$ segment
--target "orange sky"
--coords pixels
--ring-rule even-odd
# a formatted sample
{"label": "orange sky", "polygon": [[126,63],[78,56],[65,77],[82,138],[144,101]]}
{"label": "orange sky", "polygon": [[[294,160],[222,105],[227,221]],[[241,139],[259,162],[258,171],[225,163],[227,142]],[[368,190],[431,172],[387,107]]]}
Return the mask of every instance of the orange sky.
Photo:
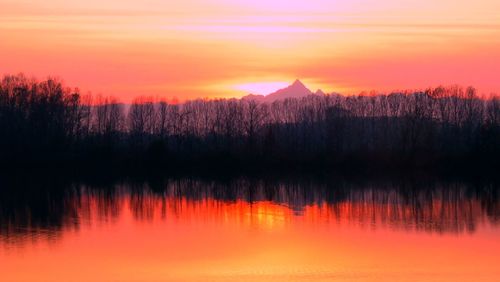
{"label": "orange sky", "polygon": [[49,0],[45,1],[23,0],[0,0],[0,74],[21,72],[41,78],[51,75],[59,76],[68,84],[83,90],[110,95],[126,100],[142,95],[184,99],[199,97],[223,97],[240,96],[248,92],[267,92],[299,78],[312,89],[350,93],[373,89],[385,91],[452,84],[475,85],[481,93],[500,92],[500,0],[419,0],[340,0],[276,1],[200,0],[166,1],[156,0],[133,1],[129,0]]}

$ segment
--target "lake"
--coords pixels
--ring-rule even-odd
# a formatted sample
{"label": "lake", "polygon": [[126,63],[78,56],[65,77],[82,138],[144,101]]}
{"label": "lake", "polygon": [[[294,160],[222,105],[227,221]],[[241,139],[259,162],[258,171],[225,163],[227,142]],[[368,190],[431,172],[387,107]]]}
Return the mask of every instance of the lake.
{"label": "lake", "polygon": [[253,178],[240,177],[235,179],[217,180],[190,178],[159,179],[147,181],[128,180],[96,182],[21,179],[2,182],[0,192],[0,281],[455,281],[500,281],[500,189],[496,184],[430,180],[337,180]]}

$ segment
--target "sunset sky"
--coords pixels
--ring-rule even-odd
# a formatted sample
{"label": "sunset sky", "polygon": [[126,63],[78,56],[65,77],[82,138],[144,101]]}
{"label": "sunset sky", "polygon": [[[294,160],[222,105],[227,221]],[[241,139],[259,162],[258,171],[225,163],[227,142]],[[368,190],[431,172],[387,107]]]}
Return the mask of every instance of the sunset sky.
{"label": "sunset sky", "polygon": [[162,1],[158,0],[48,0],[44,1],[24,0],[0,0],[0,75],[21,72],[41,78],[51,75],[60,76],[69,86],[78,86],[82,91],[110,95],[126,100],[139,96],[177,97],[182,100],[200,97],[239,97],[247,93],[265,94],[290,83],[299,78],[312,90],[320,88],[328,92],[357,93],[363,90],[377,90],[384,91],[452,84],[473,85],[483,93],[500,92],[500,1],[496,0],[348,0],[269,1],[207,0]]}

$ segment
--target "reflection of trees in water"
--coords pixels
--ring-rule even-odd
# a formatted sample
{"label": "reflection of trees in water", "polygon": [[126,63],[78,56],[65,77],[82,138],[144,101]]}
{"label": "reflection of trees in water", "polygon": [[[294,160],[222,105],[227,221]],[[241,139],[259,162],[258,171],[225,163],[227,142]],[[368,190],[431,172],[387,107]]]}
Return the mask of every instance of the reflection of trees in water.
{"label": "reflection of trees in water", "polygon": [[[270,201],[289,211],[289,220],[322,221],[326,222],[433,232],[474,232],[480,223],[498,224],[500,220],[500,196],[495,185],[467,185],[463,183],[443,183],[373,182],[359,183],[299,180],[260,180],[241,178],[227,182],[187,179],[180,179],[143,183],[128,182],[103,186],[63,183],[56,183],[31,185],[7,183],[0,191],[0,237],[5,241],[14,242],[44,238],[57,240],[62,231],[77,231],[83,226],[113,223],[125,211],[129,211],[136,220],[144,221],[153,220],[158,216],[165,221],[171,218],[206,220],[222,217],[223,213],[253,213],[252,205]],[[238,203],[233,210],[228,210],[226,206]]]}
{"label": "reflection of trees in water", "polygon": [[225,185],[197,182],[183,180],[169,183],[164,193],[167,198],[174,197],[182,197],[194,201],[209,197],[224,201],[236,201],[242,199],[249,202],[269,201],[287,206],[294,211],[307,217],[321,217],[327,220],[343,221],[347,223],[366,225],[389,226],[394,228],[422,230],[436,232],[453,232],[474,231],[478,223],[486,221],[496,224],[500,221],[500,208],[498,191],[492,186],[471,187],[460,183],[410,185],[406,183],[371,183],[365,184],[339,183],[289,182],[277,182],[255,181],[240,179]]}

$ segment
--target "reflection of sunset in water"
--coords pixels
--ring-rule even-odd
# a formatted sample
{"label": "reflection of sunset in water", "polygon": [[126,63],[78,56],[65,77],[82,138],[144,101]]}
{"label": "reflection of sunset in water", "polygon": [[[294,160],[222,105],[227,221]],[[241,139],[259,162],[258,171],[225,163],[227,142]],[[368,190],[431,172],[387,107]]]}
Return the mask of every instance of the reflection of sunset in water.
{"label": "reflection of sunset in water", "polygon": [[51,195],[46,208],[38,205],[37,209],[61,209],[62,219],[58,220],[50,213],[44,219],[25,218],[27,206],[10,216],[2,209],[2,229],[0,245],[0,266],[3,281],[272,281],[426,281],[433,279],[440,281],[494,281],[500,274],[497,266],[500,249],[500,231],[498,227],[498,202],[491,197],[488,204],[480,193],[472,194],[462,187],[438,188],[426,192],[419,190],[409,196],[396,189],[355,189],[339,190],[330,198],[316,188],[279,186],[269,190],[263,186],[222,189],[197,183],[188,187],[169,185],[163,191],[152,192],[146,188],[133,190],[122,188],[111,190],[95,190],[83,188],[59,196]]}

